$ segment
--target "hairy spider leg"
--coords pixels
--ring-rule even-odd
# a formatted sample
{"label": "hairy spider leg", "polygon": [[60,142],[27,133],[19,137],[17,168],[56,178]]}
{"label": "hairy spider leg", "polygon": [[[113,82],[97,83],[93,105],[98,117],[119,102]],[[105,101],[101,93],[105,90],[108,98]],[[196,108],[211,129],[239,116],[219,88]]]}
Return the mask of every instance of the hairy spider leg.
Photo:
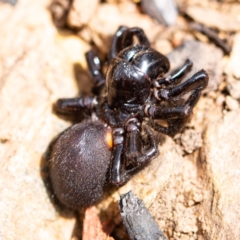
{"label": "hairy spider leg", "polygon": [[141,28],[136,27],[130,28],[125,27],[127,26],[120,26],[113,38],[112,44],[109,55],[109,62],[114,58],[115,58],[120,51],[127,47],[131,46],[133,43],[133,37],[135,36],[138,40],[140,45],[143,45],[147,47],[150,47],[150,45],[149,41],[144,32]]}
{"label": "hairy spider leg", "polygon": [[[175,97],[178,97],[192,91],[192,92],[188,99],[182,106],[174,107],[165,107],[153,105],[146,105],[146,109],[145,111],[148,116],[153,119],[159,119],[166,120],[170,124],[166,127],[161,125],[155,121],[152,121],[151,125],[155,130],[171,136],[172,137],[182,129],[188,120],[191,114],[194,107],[198,101],[202,90],[207,86],[208,80],[208,75],[203,69],[195,74],[189,79],[185,82],[178,86],[164,89],[160,90],[158,96],[163,99],[163,95],[166,101],[170,100]],[[165,93],[160,91],[168,91]]]}
{"label": "hairy spider leg", "polygon": [[94,94],[98,95],[105,84],[105,78],[102,71],[102,67],[101,62],[97,54],[92,50],[89,50],[85,55],[87,62],[88,66],[88,70],[89,68],[91,74],[94,81],[94,85],[92,91]]}
{"label": "hairy spider leg", "polygon": [[[155,157],[158,153],[157,143],[153,133],[150,128],[146,127],[146,131],[148,138],[150,144],[148,148],[142,148],[142,138],[140,132],[140,123],[134,119],[134,121],[129,120],[126,126],[126,137],[125,144],[123,141],[124,138],[122,136],[122,142],[114,146],[112,163],[110,175],[110,180],[112,184],[119,186],[125,184],[129,179],[132,175],[133,172],[137,171],[145,165]],[[123,154],[124,145],[126,146],[126,150]],[[118,132],[118,138],[120,135],[118,130]],[[122,130],[121,134],[123,135],[124,133]],[[125,165],[128,163],[128,166]]]}

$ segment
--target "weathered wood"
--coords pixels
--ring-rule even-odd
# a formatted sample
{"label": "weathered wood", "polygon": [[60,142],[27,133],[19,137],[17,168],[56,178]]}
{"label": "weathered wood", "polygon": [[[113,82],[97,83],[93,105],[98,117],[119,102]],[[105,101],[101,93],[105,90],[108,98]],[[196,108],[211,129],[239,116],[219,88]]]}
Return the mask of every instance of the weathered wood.
{"label": "weathered wood", "polygon": [[120,213],[124,224],[131,240],[167,240],[152,216],[151,215],[148,210],[145,206],[141,199],[137,198],[133,193],[132,191],[129,192],[123,195],[121,195],[121,198],[119,202]]}

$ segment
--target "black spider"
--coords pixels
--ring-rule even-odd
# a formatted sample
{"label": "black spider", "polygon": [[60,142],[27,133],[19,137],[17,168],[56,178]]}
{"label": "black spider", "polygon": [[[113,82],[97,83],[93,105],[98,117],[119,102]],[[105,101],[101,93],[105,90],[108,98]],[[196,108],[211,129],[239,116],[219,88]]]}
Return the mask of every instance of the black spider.
{"label": "black spider", "polygon": [[[128,28],[122,25],[115,34],[109,56],[109,64],[105,80],[102,72],[100,61],[96,54],[92,51],[86,52],[86,58],[95,83],[93,90],[93,96],[58,100],[55,106],[58,112],[75,114],[84,110],[89,116],[86,120],[74,125],[62,133],[52,149],[50,175],[55,194],[62,203],[70,208],[77,209],[90,206],[101,200],[104,194],[104,187],[110,183],[119,186],[127,182],[131,176],[158,155],[157,142],[151,128],[162,133],[173,136],[181,130],[189,119],[193,109],[197,102],[203,89],[208,85],[208,74],[203,70],[199,71],[186,81],[180,83],[187,72],[191,71],[192,63],[189,59],[173,76],[163,77],[169,71],[170,65],[168,59],[160,53],[150,48],[149,42],[142,29],[138,28]],[[148,124],[142,130],[142,124],[145,119]],[[187,100],[183,100],[182,96],[188,93]],[[133,44],[134,36],[139,44]],[[143,138],[143,132],[147,133],[147,138]],[[164,120],[165,124],[161,124],[159,120]]]}

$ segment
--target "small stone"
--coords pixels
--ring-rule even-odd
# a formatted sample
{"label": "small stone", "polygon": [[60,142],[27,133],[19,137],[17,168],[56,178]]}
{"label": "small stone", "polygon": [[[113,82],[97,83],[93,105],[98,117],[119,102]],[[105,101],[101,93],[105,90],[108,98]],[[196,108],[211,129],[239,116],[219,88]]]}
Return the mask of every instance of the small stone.
{"label": "small stone", "polygon": [[171,40],[172,40],[172,43],[175,48],[180,46],[182,44],[185,37],[186,33],[185,33],[182,31],[176,31],[178,32],[174,33]]}
{"label": "small stone", "polygon": [[78,29],[87,24],[93,16],[97,9],[99,2],[99,0],[90,0],[92,1],[84,0],[74,0],[72,3],[67,19],[67,25],[73,28],[78,28]]}
{"label": "small stone", "polygon": [[171,52],[173,48],[172,47],[171,43],[168,40],[164,39],[159,39],[161,40],[157,40],[155,43],[155,47],[154,48],[160,52],[165,55]]}
{"label": "small stone", "polygon": [[199,203],[203,201],[203,194],[202,193],[198,193],[194,192],[193,196],[193,200],[195,203]]}
{"label": "small stone", "polygon": [[89,29],[90,28],[84,27],[81,29],[82,30],[78,32],[78,36],[86,42],[91,42],[92,38],[91,33]]}
{"label": "small stone", "polygon": [[158,22],[163,23],[167,25],[173,25],[175,22],[178,14],[176,4],[174,0],[160,0],[162,1],[154,0],[142,0],[141,3],[141,4],[143,11],[144,12],[156,19],[157,19]]}
{"label": "small stone", "polygon": [[216,103],[218,106],[222,106],[225,101],[225,96],[222,94],[221,94],[217,97],[216,102]]}
{"label": "small stone", "polygon": [[189,200],[187,204],[188,204],[189,207],[193,206],[195,202],[193,200]]}
{"label": "small stone", "polygon": [[[235,76],[236,78],[240,79],[240,69],[239,65],[240,61],[240,32],[235,35],[234,40],[232,51],[230,56],[229,63],[226,68],[225,71],[227,74],[231,74]],[[240,24],[239,25],[240,27]]]}
{"label": "small stone", "polygon": [[189,218],[187,213],[192,211],[191,208],[187,208],[186,207],[185,212],[182,216],[181,219],[178,219],[178,222],[176,227],[176,231],[179,232],[184,233],[188,233],[197,232],[198,229],[197,226],[196,220],[195,220],[191,218]]}
{"label": "small stone", "polygon": [[12,5],[15,5],[17,2],[17,0],[0,0],[0,1],[8,3]]}
{"label": "small stone", "polygon": [[66,22],[67,15],[71,4],[69,0],[53,0],[50,5],[49,9],[52,15],[52,20],[53,18],[54,23],[56,26],[61,28],[65,26]]}
{"label": "small stone", "polygon": [[189,6],[186,11],[187,15],[189,16],[197,22],[198,22],[210,27],[216,28],[223,31],[239,31],[240,29],[240,20],[236,18],[231,15],[228,15],[220,12],[213,9],[200,7],[201,6]]}
{"label": "small stone", "polygon": [[201,133],[200,133],[195,130],[191,129],[186,129],[188,130],[185,130],[181,137],[181,142],[185,151],[188,153],[192,153],[195,149],[200,148],[202,145],[202,140]]}
{"label": "small stone", "polygon": [[233,99],[231,96],[227,96],[226,99],[226,104],[229,110],[235,110],[239,108],[239,104],[237,100]]}
{"label": "small stone", "polygon": [[235,99],[239,100],[240,98],[240,81],[236,80],[230,83],[228,83],[227,88],[231,96]]}

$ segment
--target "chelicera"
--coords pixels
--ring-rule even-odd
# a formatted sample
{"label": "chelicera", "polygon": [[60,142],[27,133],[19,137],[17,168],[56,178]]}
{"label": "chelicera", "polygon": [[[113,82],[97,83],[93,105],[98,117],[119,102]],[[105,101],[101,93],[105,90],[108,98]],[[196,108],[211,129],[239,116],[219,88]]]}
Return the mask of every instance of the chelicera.
{"label": "chelicera", "polygon": [[[94,81],[94,85],[91,96],[58,100],[55,107],[58,112],[69,114],[75,114],[84,111],[88,117],[81,122],[74,125],[62,133],[54,145],[51,156],[50,175],[55,195],[66,206],[75,209],[85,208],[99,202],[104,195],[104,190],[107,185],[112,184],[118,186],[125,184],[135,172],[139,170],[158,155],[158,146],[153,130],[172,136],[181,131],[190,118],[193,109],[198,101],[202,91],[208,84],[208,74],[202,69],[187,80],[182,82],[183,78],[192,69],[192,62],[188,59],[175,74],[165,77],[170,67],[169,60],[162,54],[151,48],[148,39],[141,28],[129,28],[122,26],[117,31],[113,39],[109,57],[109,64],[105,79],[102,70],[100,59],[93,50],[86,53],[87,62]],[[133,44],[134,38],[138,40],[138,44]]]}

